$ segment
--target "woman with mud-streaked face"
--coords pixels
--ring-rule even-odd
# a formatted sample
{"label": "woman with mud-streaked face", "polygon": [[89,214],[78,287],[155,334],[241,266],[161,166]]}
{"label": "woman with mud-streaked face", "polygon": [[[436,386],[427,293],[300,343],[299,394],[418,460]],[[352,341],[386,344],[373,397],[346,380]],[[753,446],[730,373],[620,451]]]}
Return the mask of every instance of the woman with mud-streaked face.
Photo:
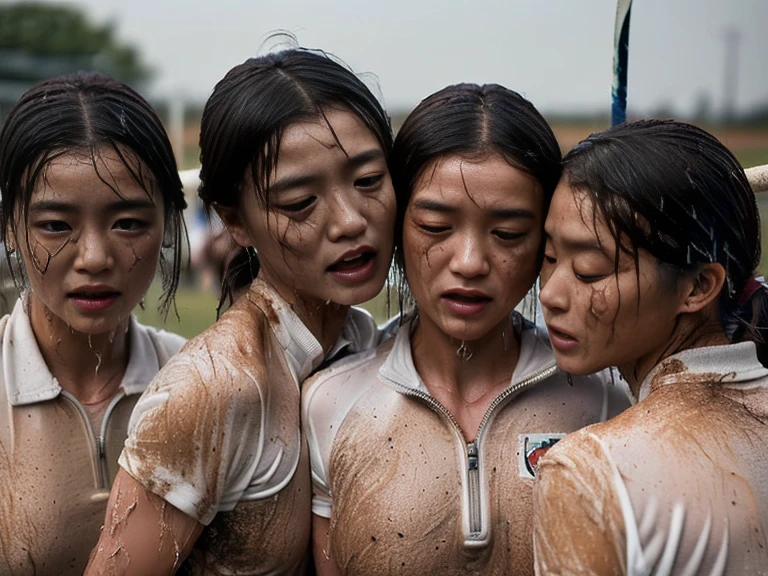
{"label": "woman with mud-streaked face", "polygon": [[11,271],[22,293],[11,313],[0,320],[0,360],[3,366],[0,387],[0,480],[4,488],[0,496],[0,572],[14,574],[81,575],[98,534],[132,408],[155,373],[183,345],[183,338],[139,325],[131,314],[143,298],[161,264],[161,246],[174,247],[172,263],[162,262],[168,306],[178,281],[179,245],[184,199],[171,147],[161,123],[147,103],[128,87],[105,76],[81,74],[49,80],[30,89],[11,111],[0,135],[0,187],[2,191],[2,232]]}
{"label": "woman with mud-streaked face", "polygon": [[759,574],[768,566],[768,424],[768,372],[765,368],[766,288],[752,276],[760,260],[759,217],[754,197],[739,162],[714,137],[695,127],[678,122],[650,120],[619,126],[589,137],[566,156],[564,174],[556,190],[545,226],[546,241],[540,298],[558,365],[576,375],[617,365],[638,403],[612,420],[586,428],[563,440],[542,459],[535,495],[537,570],[543,574],[665,573],[684,574]]}
{"label": "woman with mud-streaked face", "polygon": [[557,368],[547,338],[514,310],[535,283],[541,261],[543,225],[550,199],[560,173],[560,152],[551,130],[532,105],[516,93],[497,85],[460,84],[446,88],[425,99],[407,118],[396,138],[392,166],[398,200],[396,261],[406,282],[401,287],[415,302],[395,337],[378,348],[335,365],[304,385],[303,412],[312,461],[314,559],[319,574],[533,574],[531,489],[539,455],[566,433],[615,413],[627,404],[626,396],[599,377],[578,378],[578,388]]}
{"label": "woman with mud-streaked face", "polygon": [[311,486],[307,447],[300,426],[300,384],[320,364],[375,346],[380,335],[369,313],[352,307],[379,294],[391,266],[395,197],[388,167],[392,139],[388,117],[374,96],[353,73],[324,54],[297,48],[252,59],[231,70],[215,89],[205,109],[201,129],[201,197],[222,219],[240,250],[228,267],[222,298],[234,301],[215,325],[196,338],[156,377],[134,412],[101,537],[86,574],[156,574],[305,574],[309,569]]}

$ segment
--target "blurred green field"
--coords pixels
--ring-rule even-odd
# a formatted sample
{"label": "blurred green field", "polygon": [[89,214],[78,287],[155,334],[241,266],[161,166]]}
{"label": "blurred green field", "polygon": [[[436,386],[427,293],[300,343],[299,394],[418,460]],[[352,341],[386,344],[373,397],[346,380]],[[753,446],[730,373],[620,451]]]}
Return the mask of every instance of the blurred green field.
{"label": "blurred green field", "polygon": [[[160,284],[156,282],[150,289],[145,299],[145,305],[144,309],[137,308],[136,315],[141,323],[161,328],[181,335],[189,339],[198,334],[215,322],[218,302],[217,297],[212,291],[203,290],[190,286],[181,286],[176,295],[176,309],[178,316],[171,310],[165,323],[157,309],[161,292]],[[384,290],[376,298],[362,305],[374,316],[376,322],[380,324],[396,313],[398,306],[396,295],[388,300]]]}

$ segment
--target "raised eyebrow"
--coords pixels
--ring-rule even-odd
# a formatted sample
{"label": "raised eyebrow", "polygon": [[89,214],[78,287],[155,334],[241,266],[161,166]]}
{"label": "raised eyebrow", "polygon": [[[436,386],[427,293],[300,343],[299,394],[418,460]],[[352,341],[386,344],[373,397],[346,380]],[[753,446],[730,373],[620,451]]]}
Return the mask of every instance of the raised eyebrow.
{"label": "raised eyebrow", "polygon": [[418,209],[443,213],[455,213],[458,209],[449,205],[433,200],[422,199],[420,200],[415,200],[412,205],[414,209]]}
{"label": "raised eyebrow", "polygon": [[493,218],[504,219],[517,219],[515,218],[531,219],[531,220],[535,219],[535,215],[532,211],[525,209],[496,209],[491,211],[491,215]]}
{"label": "raised eyebrow", "polygon": [[[30,205],[30,213],[57,212],[70,214],[78,212],[79,208],[74,204],[53,200],[41,200]],[[125,210],[148,209],[155,209],[157,205],[148,199],[120,199],[107,205],[106,210],[110,212],[117,212]]]}
{"label": "raised eyebrow", "polygon": [[77,212],[78,208],[73,204],[52,200],[40,200],[31,204],[29,208],[30,213],[52,212],[73,213]]}
{"label": "raised eyebrow", "polygon": [[107,211],[112,212],[118,212],[126,210],[131,210],[154,209],[158,206],[148,198],[147,198],[145,199],[124,199],[118,200],[107,205]]}
{"label": "raised eyebrow", "polygon": [[386,160],[385,156],[383,152],[380,148],[373,148],[348,157],[347,161],[348,165],[352,168],[357,168],[375,160]]}
{"label": "raised eyebrow", "polygon": [[306,186],[311,184],[316,180],[315,176],[307,174],[302,174],[300,175],[283,177],[277,181],[270,184],[269,189],[270,194],[275,194],[294,188]]}

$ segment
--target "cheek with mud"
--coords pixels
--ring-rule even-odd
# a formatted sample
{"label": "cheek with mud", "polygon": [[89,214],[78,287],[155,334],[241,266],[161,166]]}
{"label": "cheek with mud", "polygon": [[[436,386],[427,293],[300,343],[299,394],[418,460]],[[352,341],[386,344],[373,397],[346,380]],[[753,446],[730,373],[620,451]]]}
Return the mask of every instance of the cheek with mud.
{"label": "cheek with mud", "polygon": [[598,287],[594,285],[590,287],[588,316],[592,321],[603,322],[610,321],[614,318],[616,310],[616,306],[614,302],[614,297],[616,292],[616,288],[608,283],[604,283]]}
{"label": "cheek with mud", "polygon": [[46,241],[42,243],[35,235],[29,235],[27,245],[27,250],[24,255],[25,267],[28,271],[33,270],[42,275],[46,274],[54,258],[58,257],[67,246],[77,243],[77,238],[74,234],[68,236],[63,240],[55,242]]}

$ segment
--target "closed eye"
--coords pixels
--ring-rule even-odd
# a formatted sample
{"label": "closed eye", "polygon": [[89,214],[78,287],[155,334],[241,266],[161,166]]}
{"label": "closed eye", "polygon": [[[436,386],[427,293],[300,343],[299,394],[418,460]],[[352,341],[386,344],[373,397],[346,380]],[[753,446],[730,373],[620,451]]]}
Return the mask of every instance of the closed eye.
{"label": "closed eye", "polygon": [[450,230],[450,226],[435,226],[423,224],[419,224],[419,227],[426,232],[432,234],[439,234]]}
{"label": "closed eye", "polygon": [[309,207],[316,202],[316,196],[311,196],[305,199],[294,203],[284,204],[275,205],[276,208],[286,212],[299,212]]}
{"label": "closed eye", "polygon": [[609,274],[587,275],[581,274],[574,272],[575,277],[580,281],[587,284],[595,282],[603,279],[611,275]]}
{"label": "closed eye", "polygon": [[359,188],[366,189],[373,189],[378,187],[382,182],[384,178],[384,174],[376,174],[374,175],[368,176],[355,180],[355,186]]}
{"label": "closed eye", "polygon": [[499,230],[492,231],[495,236],[504,241],[510,241],[518,239],[523,237],[527,234],[525,233],[511,232]]}

